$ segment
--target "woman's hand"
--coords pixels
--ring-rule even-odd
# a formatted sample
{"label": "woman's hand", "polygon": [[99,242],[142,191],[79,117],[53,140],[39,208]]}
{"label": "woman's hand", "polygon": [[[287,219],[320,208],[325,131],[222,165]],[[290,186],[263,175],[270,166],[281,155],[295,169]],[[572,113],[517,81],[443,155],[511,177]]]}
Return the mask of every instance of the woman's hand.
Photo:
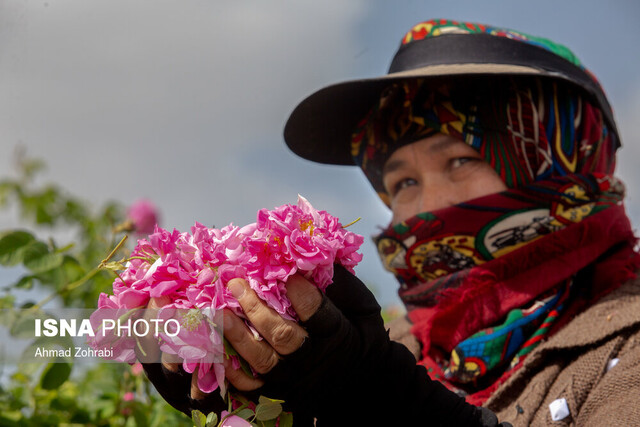
{"label": "woman's hand", "polygon": [[[362,282],[341,266],[336,265],[333,284],[322,294],[302,276],[293,276],[286,285],[287,294],[300,318],[300,324],[284,319],[263,303],[242,279],[230,280],[229,287],[241,305],[245,314],[264,340],[256,340],[244,321],[227,311],[223,323],[225,337],[258,374],[257,379],[246,375],[241,369],[233,370],[227,361],[226,374],[229,381],[236,389],[255,396],[261,395],[284,400],[285,410],[293,411],[296,422],[316,419],[324,425],[361,425],[387,423],[398,424],[425,419],[433,425],[497,426],[497,420],[491,412],[472,406],[437,382],[430,380],[424,367],[416,365],[414,357],[406,347],[390,340],[380,315],[380,307],[371,293]],[[164,398],[173,406],[188,414],[192,408],[206,412],[223,410],[219,393],[203,394],[194,386],[195,382],[173,361],[162,355],[157,355],[163,363],[153,371],[144,365],[149,377]]]}
{"label": "woman's hand", "polygon": [[[296,322],[283,318],[275,311],[266,305],[249,286],[247,282],[241,279],[234,279],[229,282],[228,286],[234,296],[238,301],[248,319],[264,340],[256,340],[253,334],[242,320],[230,311],[225,310],[223,325],[225,337],[228,341],[240,355],[260,375],[266,374],[272,370],[283,356],[287,356],[293,353],[301,347],[308,335],[307,331]],[[287,294],[295,311],[298,315],[301,321],[307,321],[318,309],[322,301],[322,296],[320,292],[315,286],[300,275],[294,275],[286,284]],[[260,378],[248,377],[242,369],[233,370],[227,360],[225,365],[227,379],[237,389],[241,391],[251,391],[263,386],[265,382]]]}

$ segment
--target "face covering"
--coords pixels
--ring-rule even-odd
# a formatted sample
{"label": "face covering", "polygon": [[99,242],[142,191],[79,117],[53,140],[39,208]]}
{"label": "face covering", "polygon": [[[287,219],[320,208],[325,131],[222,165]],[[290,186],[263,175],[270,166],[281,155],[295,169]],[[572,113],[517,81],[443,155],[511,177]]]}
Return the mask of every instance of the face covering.
{"label": "face covering", "polygon": [[391,85],[355,131],[352,145],[354,157],[384,201],[388,203],[380,172],[386,160],[398,148],[437,133],[452,135],[476,149],[504,181],[509,190],[436,211],[422,213],[384,230],[375,240],[384,266],[394,273],[400,283],[399,293],[414,324],[412,331],[423,346],[423,363],[432,375],[454,390],[469,393],[468,401],[479,404],[517,368],[538,343],[562,326],[571,313],[620,285],[633,276],[640,263],[633,249],[635,239],[623,207],[624,185],[613,176],[617,138],[609,132],[600,111],[571,86],[540,79],[502,78],[457,85],[410,80]]}

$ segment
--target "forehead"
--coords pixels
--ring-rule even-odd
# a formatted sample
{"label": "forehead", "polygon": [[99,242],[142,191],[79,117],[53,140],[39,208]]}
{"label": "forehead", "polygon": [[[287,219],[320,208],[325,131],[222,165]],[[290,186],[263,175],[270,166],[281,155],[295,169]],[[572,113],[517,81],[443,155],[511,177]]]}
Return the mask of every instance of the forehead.
{"label": "forehead", "polygon": [[400,147],[391,154],[384,164],[382,170],[383,176],[405,166],[410,162],[419,158],[422,159],[436,157],[441,154],[445,154],[450,150],[455,148],[456,150],[465,147],[470,150],[474,150],[461,140],[449,135],[440,134],[436,134],[431,136]]}

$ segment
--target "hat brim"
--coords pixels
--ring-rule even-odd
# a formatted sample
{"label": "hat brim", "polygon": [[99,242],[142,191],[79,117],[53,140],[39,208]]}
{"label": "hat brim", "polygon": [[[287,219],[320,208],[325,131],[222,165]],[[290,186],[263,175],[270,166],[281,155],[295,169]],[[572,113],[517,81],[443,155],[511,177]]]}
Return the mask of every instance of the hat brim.
{"label": "hat brim", "polygon": [[[284,128],[284,141],[294,153],[303,158],[325,164],[354,165],[350,149],[351,135],[357,124],[367,113],[379,98],[381,92],[394,81],[417,78],[432,80],[445,79],[463,79],[478,76],[494,77],[505,76],[538,76],[562,80],[578,87],[599,105],[612,131],[617,134],[613,113],[604,93],[598,84],[581,68],[545,49],[518,41],[487,35],[448,35],[434,38],[428,41],[435,48],[429,58],[434,63],[390,73],[381,77],[353,80],[331,85],[317,91],[300,102],[291,114]],[[401,48],[393,61],[404,61],[411,53]],[[447,55],[447,43],[456,48],[454,59],[460,63],[441,63],[452,61],[452,55]],[[480,61],[484,58],[491,62],[464,62],[465,49],[469,50],[467,58]],[[399,69],[393,63],[390,70]],[[490,53],[482,57],[482,50]],[[533,54],[534,61],[526,61]],[[460,40],[466,41],[461,45]]]}

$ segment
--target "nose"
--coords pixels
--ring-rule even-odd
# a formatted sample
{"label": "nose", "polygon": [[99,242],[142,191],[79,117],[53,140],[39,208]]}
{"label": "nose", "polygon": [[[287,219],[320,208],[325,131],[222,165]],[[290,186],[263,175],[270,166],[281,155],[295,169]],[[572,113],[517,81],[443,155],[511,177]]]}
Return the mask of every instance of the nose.
{"label": "nose", "polygon": [[419,192],[418,211],[416,214],[422,212],[429,212],[449,207],[462,202],[461,193],[460,189],[456,188],[455,184],[448,180],[435,177],[428,177],[423,180],[420,193]]}

